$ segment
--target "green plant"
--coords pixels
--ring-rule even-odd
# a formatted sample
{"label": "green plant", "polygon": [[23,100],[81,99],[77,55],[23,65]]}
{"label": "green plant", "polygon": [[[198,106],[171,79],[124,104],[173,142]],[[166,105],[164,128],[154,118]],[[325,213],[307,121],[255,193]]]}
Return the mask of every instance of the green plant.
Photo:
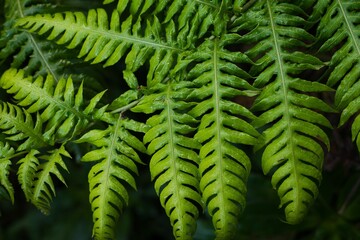
{"label": "green plant", "polygon": [[[271,182],[280,199],[280,207],[284,210],[286,222],[296,224],[303,220],[319,194],[325,152],[330,149],[329,133],[332,127],[329,116],[340,115],[340,126],[352,120],[352,135],[359,148],[360,117],[358,117],[360,93],[358,60],[360,56],[358,22],[359,2],[339,0],[275,1],[266,0],[150,1],[105,0],[99,8],[73,10],[75,3],[56,1],[17,0],[5,1],[0,50],[2,100],[0,111],[1,166],[0,182],[13,203],[14,189],[9,177],[14,170],[26,199],[47,214],[55,191],[55,178],[65,184],[64,173],[68,170],[64,161],[74,155],[71,149],[81,146],[82,161],[94,163],[88,175],[94,239],[113,239],[115,226],[120,214],[129,202],[129,187],[136,188],[137,164],[143,164],[150,156],[149,169],[156,192],[173,228],[173,236],[178,239],[191,239],[196,229],[196,221],[204,210],[211,216],[217,239],[233,239],[237,236],[238,220],[246,205],[247,180],[252,166],[258,166],[252,148],[261,155],[261,169],[271,176]],[[94,68],[103,73],[115,73],[116,81],[96,74]],[[99,65],[109,67],[111,71],[100,70]],[[335,98],[332,102],[332,89],[336,89]]]}

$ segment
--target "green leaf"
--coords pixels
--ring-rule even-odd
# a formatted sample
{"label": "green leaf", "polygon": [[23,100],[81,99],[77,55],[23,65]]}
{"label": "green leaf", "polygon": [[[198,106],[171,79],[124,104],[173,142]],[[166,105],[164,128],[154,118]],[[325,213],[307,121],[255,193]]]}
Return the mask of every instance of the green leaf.
{"label": "green leaf", "polygon": [[117,112],[121,112],[122,110],[127,108],[130,103],[134,102],[139,99],[139,91],[137,90],[130,89],[122,94],[112,102],[108,108],[109,110],[113,110]]}
{"label": "green leaf", "polygon": [[[42,155],[37,158],[41,160],[40,165],[37,166],[36,173],[33,180],[33,185],[31,191],[31,196],[30,200],[41,212],[45,214],[49,214],[52,197],[55,193],[55,187],[53,181],[52,176],[54,176],[59,180],[65,185],[66,185],[65,181],[59,169],[64,169],[62,170],[68,171],[66,166],[62,158],[64,156],[70,158],[70,154],[65,150],[64,146],[59,147],[61,148],[50,151],[48,155]],[[30,161],[30,166],[26,166],[32,168],[37,164],[35,159],[31,159],[35,156],[36,152],[31,152],[30,159],[26,159],[24,161]],[[26,185],[28,180],[29,179],[24,179]],[[26,175],[24,178],[28,178]]]}
{"label": "green leaf", "polygon": [[322,17],[318,29],[319,41],[322,45],[319,51],[331,54],[331,60],[329,65],[330,69],[330,74],[328,81],[328,86],[336,86],[335,104],[340,111],[342,111],[339,126],[344,125],[350,118],[354,116],[355,120],[352,124],[352,139],[357,141],[358,150],[360,149],[359,132],[360,126],[358,118],[359,118],[358,112],[360,108],[358,104],[360,96],[360,72],[359,68],[360,48],[359,27],[357,23],[357,17],[360,10],[360,5],[358,2],[348,1],[330,1],[326,6],[324,1],[319,1],[316,6],[319,12],[325,12]]}
{"label": "green leaf", "polygon": [[53,143],[51,136],[47,136],[49,132],[42,133],[42,123],[41,118],[37,115],[35,125],[31,116],[27,111],[20,108],[18,106],[7,103],[0,103],[0,128],[6,136],[7,140],[12,141],[19,141],[21,142],[17,149],[19,151],[27,149],[44,147],[45,146],[52,145]]}
{"label": "green leaf", "polygon": [[202,201],[199,186],[199,175],[198,170],[199,158],[196,152],[200,147],[200,143],[188,136],[196,129],[191,126],[197,123],[194,118],[186,113],[192,105],[183,101],[188,92],[186,82],[178,84],[176,83],[160,84],[156,85],[156,90],[150,95],[144,97],[137,106],[132,109],[132,111],[139,112],[143,111],[149,113],[160,111],[160,113],[154,115],[147,120],[147,125],[151,126],[144,136],[144,143],[149,143],[148,148],[148,153],[152,155],[150,162],[150,167],[151,177],[154,182],[156,192],[160,198],[160,202],[169,218],[173,229],[173,234],[176,239],[191,239],[196,229],[196,221],[202,208]]}
{"label": "green leaf", "polygon": [[39,159],[35,156],[40,153],[38,150],[32,149],[25,157],[19,160],[17,164],[20,165],[17,173],[18,177],[18,180],[25,195],[27,201],[31,201],[33,193],[33,191],[34,181],[36,177],[36,173],[40,164]]}
{"label": "green leaf", "polygon": [[[303,71],[316,70],[323,66],[322,62],[317,58],[306,53],[309,42],[315,38],[305,31],[305,27],[308,23],[296,14],[302,10],[293,4],[268,1],[258,1],[249,12],[245,13],[244,18],[239,18],[238,23],[243,31],[249,31],[242,40],[247,42],[251,39],[256,40],[253,47],[248,50],[247,55],[257,61],[250,71],[256,78],[254,85],[263,89],[260,95],[256,98],[252,110],[260,112],[260,116],[253,121],[253,125],[263,130],[264,142],[256,146],[257,151],[264,146],[262,157],[262,168],[264,173],[272,175],[271,182],[280,199],[280,206],[284,209],[287,222],[291,224],[299,223],[305,216],[318,194],[318,186],[321,180],[321,174],[324,156],[323,145],[330,149],[330,140],[322,127],[331,127],[330,121],[320,113],[336,111],[318,98],[309,94],[320,92],[332,91],[332,89],[323,84],[298,78]],[[303,46],[305,52],[293,51],[294,42],[298,46]],[[254,25],[245,25],[245,21],[252,21]]]}
{"label": "green leaf", "polygon": [[94,224],[93,229],[93,235],[95,239],[113,239],[115,226],[117,220],[124,207],[128,204],[129,198],[127,187],[128,185],[136,189],[136,185],[134,176],[139,174],[135,162],[142,163],[140,158],[136,151],[146,152],[146,149],[142,142],[132,135],[131,131],[142,129],[141,124],[130,120],[121,118],[121,116],[113,121],[113,125],[109,125],[107,129],[103,130],[94,129],[84,134],[76,143],[89,142],[98,148],[87,153],[83,156],[82,161],[89,162],[97,162],[91,169],[88,176],[90,193],[89,198],[92,207]]}
{"label": "green leaf", "polygon": [[9,179],[9,176],[12,162],[10,160],[10,156],[12,156],[15,152],[13,148],[7,143],[0,142],[0,183],[2,187],[4,187],[12,203],[14,203],[14,190],[12,185]]}
{"label": "green leaf", "polygon": [[[78,57],[84,57],[86,61],[92,61],[92,63],[104,63],[104,66],[111,66],[124,58],[127,71],[135,72],[148,61],[150,62],[150,70],[148,74],[148,82],[155,81],[162,81],[175,63],[177,55],[185,49],[193,46],[193,41],[203,36],[212,25],[218,6],[201,1],[190,1],[176,0],[171,3],[163,0],[161,4],[157,1],[134,1],[119,1],[117,8],[109,16],[105,10],[100,8],[90,10],[86,15],[82,12],[69,12],[28,16],[24,17],[16,21],[16,26],[25,29],[29,32],[47,36],[47,39],[56,41],[57,44],[64,44],[70,49],[81,47]],[[129,9],[129,14],[123,11]],[[131,83],[130,88],[135,86]]]}
{"label": "green leaf", "polygon": [[27,112],[32,113],[40,113],[42,123],[46,123],[45,132],[51,132],[54,136],[55,140],[60,141],[70,137],[86,128],[93,120],[92,117],[98,114],[95,108],[104,92],[99,93],[91,99],[87,107],[83,98],[83,85],[81,84],[76,93],[72,78],[65,79],[61,78],[57,84],[51,74],[44,78],[40,76],[34,80],[31,76],[27,77],[24,76],[25,72],[23,70],[9,69],[2,76],[0,80],[0,87],[4,89],[18,101],[17,106],[27,107]]}
{"label": "green leaf", "polygon": [[199,47],[198,51],[186,57],[187,63],[187,79],[192,82],[193,92],[186,98],[197,103],[188,114],[201,121],[194,138],[202,144],[199,155],[200,159],[199,169],[200,175],[200,189],[202,193],[202,197],[212,218],[217,238],[222,239],[229,239],[236,236],[237,222],[245,206],[247,189],[246,185],[251,166],[250,160],[243,149],[244,145],[252,145],[257,143],[259,134],[247,121],[256,118],[249,110],[231,100],[242,95],[246,96],[245,91],[255,90],[247,81],[251,77],[238,66],[251,61],[247,57],[238,53],[231,57],[232,52],[226,49],[227,45],[237,41],[241,36],[231,36],[225,35],[224,38],[208,40]]}
{"label": "green leaf", "polygon": [[[144,23],[140,19],[133,19],[132,14],[124,21],[120,22],[120,13],[114,10],[110,17],[103,8],[95,10],[90,10],[87,15],[81,12],[73,12],[57,13],[53,15],[48,14],[25,17],[17,21],[17,25],[31,32],[35,32],[41,35],[48,34],[47,39],[52,40],[56,39],[56,44],[65,44],[70,49],[81,46],[79,57],[84,57],[86,61],[91,61],[95,63],[105,62],[103,66],[109,66],[113,65],[123,58],[125,58],[127,69],[131,71],[135,71],[157,51],[168,51],[177,52],[181,50],[176,47],[174,42],[165,42],[153,35],[154,28],[158,28],[162,25],[151,25],[156,23],[155,20]],[[143,26],[149,29],[142,34],[140,34],[140,30]],[[156,30],[161,33],[161,28]]]}

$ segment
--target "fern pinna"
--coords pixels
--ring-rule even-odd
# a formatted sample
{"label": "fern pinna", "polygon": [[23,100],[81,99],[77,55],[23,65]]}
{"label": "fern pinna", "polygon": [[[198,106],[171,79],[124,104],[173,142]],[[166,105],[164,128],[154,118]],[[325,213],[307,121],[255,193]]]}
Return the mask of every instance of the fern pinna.
{"label": "fern pinna", "polygon": [[[239,220],[246,204],[247,182],[253,162],[258,163],[252,148],[261,153],[262,172],[271,175],[271,182],[278,195],[288,223],[295,224],[302,221],[319,193],[325,151],[331,147],[327,132],[332,126],[326,114],[341,111],[341,126],[359,111],[359,57],[358,20],[359,4],[349,0],[289,1],[203,0],[186,1],[182,0],[105,0],[95,9],[74,10],[74,5],[62,6],[60,13],[52,1],[40,0],[6,0],[4,22],[0,39],[0,86],[4,93],[0,100],[0,184],[8,193],[10,200],[14,202],[14,189],[10,179],[11,172],[15,171],[25,197],[44,213],[48,213],[55,191],[54,178],[65,184],[66,162],[73,156],[72,147],[86,145],[81,161],[93,164],[88,175],[90,203],[93,215],[93,238],[98,239],[114,239],[116,224],[123,210],[129,203],[129,188],[136,188],[137,175],[142,174],[136,165],[146,163],[149,157],[149,169],[155,190],[168,217],[176,239],[192,239],[196,231],[197,220],[204,211],[210,215],[217,239],[237,239]],[[105,84],[116,87],[103,91],[104,80],[95,78],[86,68],[73,69],[68,66],[77,64],[108,67],[101,71],[105,76],[110,70],[119,75],[120,82],[106,79]],[[321,99],[322,94],[330,94],[336,86],[335,109]],[[352,125],[353,138],[359,145],[360,119],[357,115]],[[308,74],[322,74],[322,69],[327,69],[322,78],[328,78],[327,86]],[[323,52],[332,57],[321,62]],[[309,33],[317,29],[316,37]]]}
{"label": "fern pinna", "polygon": [[231,238],[236,233],[237,221],[245,206],[247,180],[251,167],[250,159],[242,149],[241,145],[253,145],[257,143],[258,132],[247,122],[256,118],[249,110],[231,100],[238,96],[251,94],[255,92],[252,86],[244,79],[251,77],[236,65],[243,62],[250,61],[242,54],[235,54],[230,57],[230,51],[225,49],[226,45],[238,40],[239,36],[235,35],[226,35],[221,39],[214,39],[206,42],[199,47],[199,52],[187,56],[187,60],[195,64],[188,72],[188,79],[192,81],[195,89],[188,97],[197,103],[189,113],[201,121],[194,137],[202,146],[199,153],[200,159],[199,171],[201,179],[200,184],[203,199],[207,205],[209,213],[212,217],[217,236],[221,239]]}
{"label": "fern pinna", "polygon": [[[315,16],[321,12],[325,12],[318,27],[319,42],[322,44],[320,48],[320,52],[330,52],[332,56],[330,63],[330,74],[328,80],[328,85],[337,87],[335,98],[335,104],[339,111],[341,111],[340,125],[344,125],[352,116],[356,116],[352,126],[352,136],[360,150],[360,140],[358,136],[360,132],[360,119],[357,113],[359,109],[359,86],[358,80],[360,75],[359,66],[360,49],[359,38],[358,14],[360,10],[360,6],[358,2],[348,1],[319,1],[316,7]],[[330,21],[332,24],[328,25]]]}
{"label": "fern pinna", "polygon": [[146,120],[150,128],[144,136],[144,143],[149,143],[148,148],[148,153],[152,155],[149,166],[152,180],[154,179],[155,189],[160,198],[161,203],[170,219],[173,231],[175,237],[181,239],[190,239],[195,232],[196,228],[196,221],[202,208],[202,202],[199,189],[199,175],[198,171],[199,157],[196,151],[201,147],[197,141],[187,136],[195,131],[197,120],[187,113],[192,105],[184,101],[189,92],[184,85],[188,82],[181,84],[172,83],[164,84],[159,84],[152,88],[152,94],[144,97],[132,110],[138,112],[153,113],[157,111],[162,111]]}
{"label": "fern pinna", "polygon": [[137,168],[134,162],[142,163],[139,157],[135,150],[145,152],[146,150],[142,142],[132,135],[130,131],[142,132],[147,128],[141,124],[130,121],[123,120],[120,114],[119,118],[109,120],[109,127],[105,130],[92,130],[83,135],[77,142],[79,143],[86,142],[93,144],[99,148],[89,152],[83,156],[83,161],[89,162],[92,161],[101,161],[92,167],[89,173],[90,202],[92,206],[94,223],[93,232],[93,236],[97,239],[113,239],[114,235],[115,223],[123,209],[128,203],[129,199],[127,190],[123,184],[125,182],[135,189],[136,187],[134,176],[137,174]]}
{"label": "fern pinna", "polygon": [[281,201],[280,206],[284,208],[287,222],[292,223],[297,223],[301,221],[314,201],[318,194],[318,186],[321,180],[321,174],[324,156],[322,143],[329,149],[330,142],[327,135],[321,127],[331,127],[330,122],[318,111],[329,112],[335,111],[321,100],[308,93],[315,92],[332,91],[329,87],[317,82],[310,82],[300,78],[300,73],[309,69],[319,69],[323,63],[315,57],[308,54],[304,51],[294,50],[294,46],[301,46],[305,49],[315,38],[303,29],[306,24],[304,12],[298,7],[289,3],[280,3],[272,1],[258,1],[252,9],[237,20],[236,29],[250,31],[240,41],[255,44],[245,53],[252,59],[257,59],[255,64],[249,72],[256,77],[254,86],[264,88],[256,100],[251,110],[262,113],[253,123],[255,126],[264,128],[265,147],[262,157],[262,167],[265,174],[272,173],[272,185],[277,191]]}
{"label": "fern pinna", "polygon": [[[55,141],[55,137],[59,142],[63,138],[70,139],[73,135],[87,127],[95,115],[91,115],[104,92],[101,92],[94,96],[87,106],[84,106],[83,91],[82,85],[79,86],[76,94],[71,77],[66,80],[62,77],[56,85],[52,75],[48,75],[45,79],[40,76],[34,80],[32,77],[25,77],[23,69],[18,71],[11,69],[5,72],[0,80],[0,86],[10,94],[14,94],[14,98],[18,101],[17,105],[23,107],[27,107],[27,113],[41,113],[39,116],[42,122],[47,122],[45,129],[48,143],[52,146]],[[97,113],[98,116],[102,114],[101,111]]]}

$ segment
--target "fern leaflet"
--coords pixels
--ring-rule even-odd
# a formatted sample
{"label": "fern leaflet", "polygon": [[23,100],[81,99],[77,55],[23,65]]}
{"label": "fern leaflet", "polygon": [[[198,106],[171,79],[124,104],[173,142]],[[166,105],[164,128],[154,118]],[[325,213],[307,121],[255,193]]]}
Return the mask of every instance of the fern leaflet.
{"label": "fern leaflet", "polygon": [[321,126],[332,127],[329,122],[319,111],[331,112],[335,111],[321,100],[308,93],[313,92],[332,91],[329,87],[320,83],[307,81],[296,77],[302,71],[312,69],[318,69],[322,66],[322,62],[316,58],[306,53],[292,50],[293,45],[306,47],[309,40],[315,38],[302,28],[307,22],[299,16],[304,14],[300,8],[292,4],[269,1],[258,1],[252,8],[239,22],[240,29],[245,29],[250,31],[241,41],[253,44],[256,38],[256,44],[246,52],[252,59],[258,59],[250,72],[256,77],[255,87],[263,87],[262,92],[255,102],[252,110],[263,112],[253,123],[255,126],[264,128],[265,148],[262,157],[262,167],[265,174],[272,173],[272,185],[277,191],[281,201],[280,207],[284,208],[287,222],[294,224],[301,221],[318,194],[318,185],[321,180],[321,174],[324,155],[321,143],[329,148],[329,140]]}
{"label": "fern leaflet", "polygon": [[201,121],[194,138],[202,144],[200,151],[200,188],[209,213],[212,217],[216,234],[219,239],[227,239],[236,234],[237,222],[245,206],[246,188],[247,179],[251,168],[250,160],[241,146],[246,145],[252,145],[257,142],[258,132],[246,121],[254,119],[254,115],[244,107],[232,101],[235,96],[250,95],[256,92],[246,80],[251,77],[235,64],[250,63],[247,57],[240,53],[231,52],[225,48],[227,44],[233,44],[238,40],[239,36],[235,34],[226,34],[220,39],[209,40],[199,47],[198,51],[185,58],[189,65],[194,65],[187,74],[187,80],[194,82],[193,91],[187,98],[199,103],[188,113]]}
{"label": "fern leaflet", "polygon": [[27,112],[34,113],[41,112],[40,116],[43,123],[47,122],[45,129],[49,136],[53,138],[51,142],[64,139],[71,137],[76,133],[86,128],[88,124],[92,121],[92,117],[100,117],[105,109],[97,110],[95,108],[104,92],[99,93],[91,99],[88,105],[84,107],[83,90],[82,84],[76,92],[71,78],[66,79],[62,78],[56,84],[52,75],[48,75],[45,80],[41,75],[34,80],[31,76],[27,77],[24,76],[25,72],[22,70],[8,69],[3,75],[0,80],[0,87],[6,90],[9,94],[13,94],[15,99],[20,102],[16,103],[23,107],[27,107]]}
{"label": "fern leaflet", "polygon": [[8,193],[11,201],[14,203],[14,190],[12,185],[10,181],[9,180],[9,175],[11,167],[12,162],[11,164],[10,157],[14,154],[15,150],[7,143],[5,144],[2,142],[0,142],[0,185],[4,187]]}
{"label": "fern leaflet", "polygon": [[194,132],[197,121],[192,117],[186,113],[191,105],[183,101],[189,93],[186,86],[188,82],[184,82],[180,84],[172,83],[156,85],[152,90],[151,94],[143,98],[138,105],[131,109],[136,112],[154,113],[156,111],[162,111],[158,114],[154,115],[147,120],[147,124],[151,127],[146,133],[144,137],[144,143],[149,143],[148,148],[148,153],[152,155],[150,163],[150,170],[152,179],[155,183],[155,189],[160,198],[161,203],[170,219],[173,230],[174,237],[177,239],[191,239],[196,229],[196,220],[199,215],[199,211],[202,207],[202,202],[200,194],[199,185],[198,166],[199,158],[195,150],[200,148],[200,144],[193,139],[187,136]]}
{"label": "fern leaflet", "polygon": [[138,172],[135,162],[142,163],[135,150],[142,152],[146,152],[146,148],[141,141],[131,134],[131,131],[140,132],[145,132],[146,126],[131,120],[123,119],[120,114],[119,119],[114,119],[106,130],[92,130],[83,135],[77,142],[80,143],[87,142],[96,146],[96,149],[87,153],[83,156],[82,161],[89,162],[97,162],[91,169],[88,176],[90,192],[89,199],[92,207],[94,224],[93,229],[93,236],[97,239],[114,239],[114,234],[115,224],[122,210],[128,203],[128,192],[124,184],[129,184],[131,187],[136,188],[134,176]]}
{"label": "fern leaflet", "polygon": [[47,132],[42,133],[42,123],[41,118],[37,115],[35,125],[31,116],[27,111],[22,109],[15,105],[8,103],[0,103],[0,128],[7,137],[7,141],[21,141],[22,143],[18,146],[17,151],[20,151],[33,148],[40,148],[48,145],[52,143],[50,136]]}
{"label": "fern leaflet", "polygon": [[[31,156],[30,158],[31,163],[34,167],[37,163],[41,164],[37,165],[36,174],[34,175],[30,201],[39,209],[45,214],[49,214],[51,199],[52,201],[52,195],[55,195],[55,189],[53,181],[51,176],[53,175],[57,177],[62,183],[66,185],[65,181],[62,176],[61,172],[59,171],[59,167],[67,171],[66,166],[62,159],[62,155],[63,156],[70,158],[69,153],[65,150],[64,146],[59,147],[61,148],[50,151],[49,154],[42,155],[38,158],[42,161],[37,162],[31,159],[36,155],[30,152]],[[27,159],[22,163],[26,165],[25,161],[30,159]]]}
{"label": "fern leaflet", "polygon": [[32,149],[26,156],[18,161],[18,165],[20,165],[17,173],[18,177],[18,180],[25,195],[27,201],[31,201],[33,193],[34,180],[35,178],[38,167],[40,164],[38,158],[35,156],[40,153],[38,150]]}
{"label": "fern leaflet", "polygon": [[[317,12],[326,12],[321,19],[318,29],[319,40],[323,43],[320,49],[321,52],[330,52],[332,56],[330,63],[330,75],[328,81],[328,85],[337,87],[335,98],[335,105],[342,112],[339,125],[344,125],[352,116],[356,116],[352,126],[352,133],[353,141],[356,141],[359,150],[360,148],[360,140],[359,136],[360,130],[360,116],[358,116],[360,96],[360,64],[359,60],[360,56],[360,29],[358,23],[358,15],[360,11],[360,2],[334,0],[336,1],[323,1],[319,1],[317,7]],[[337,49],[334,53],[334,49]]]}
{"label": "fern leaflet", "polygon": [[[96,63],[104,62],[104,66],[110,66],[125,58],[126,69],[123,76],[131,88],[136,88],[138,84],[134,77],[134,72],[138,70],[146,61],[150,62],[148,77],[148,82],[160,82],[166,77],[171,67],[175,65],[177,54],[187,48],[194,47],[193,43],[207,32],[213,22],[214,16],[217,12],[213,5],[202,1],[187,1],[177,0],[171,3],[164,19],[158,18],[167,5],[169,1],[161,1],[152,13],[151,8],[158,1],[142,1],[118,1],[117,11],[115,9],[109,17],[104,9],[90,10],[87,15],[81,12],[70,12],[29,16],[23,18],[17,21],[17,25],[31,32],[35,32],[41,35],[46,34],[49,40],[55,40],[59,44],[66,44],[69,49],[81,47],[78,57],[85,57],[85,61]],[[130,12],[129,16],[124,16],[124,10],[129,8]],[[146,15],[148,20],[143,20]]]}
{"label": "fern leaflet", "polygon": [[[140,17],[134,24],[131,14],[125,21],[120,23],[120,15],[118,11],[113,11],[110,22],[107,14],[104,9],[89,10],[87,17],[83,12],[75,12],[57,13],[53,16],[48,14],[42,15],[30,16],[19,20],[17,24],[31,32],[36,32],[40,34],[50,33],[47,38],[51,40],[56,38],[58,44],[66,44],[68,48],[72,49],[78,46],[82,46],[78,57],[85,57],[85,61],[92,61],[92,63],[105,62],[104,66],[109,66],[114,64],[127,54],[125,60],[127,67],[127,73],[135,71],[158,50],[161,54],[164,51],[178,52],[180,50],[176,47],[153,37],[153,33],[161,32],[161,25],[154,17],[153,24],[149,20],[143,37],[140,30],[142,26]],[[136,87],[136,83],[129,82],[130,87]]]}

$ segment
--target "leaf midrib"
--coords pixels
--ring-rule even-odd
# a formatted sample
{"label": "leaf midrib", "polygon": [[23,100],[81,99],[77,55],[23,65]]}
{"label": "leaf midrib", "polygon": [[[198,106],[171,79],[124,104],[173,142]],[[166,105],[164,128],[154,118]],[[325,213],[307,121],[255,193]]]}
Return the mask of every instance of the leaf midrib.
{"label": "leaf midrib", "polygon": [[[178,183],[182,184],[181,180],[177,179],[180,177],[179,174],[181,171],[176,163],[177,159],[179,162],[180,160],[175,150],[177,148],[174,140],[175,136],[175,126],[173,126],[174,120],[173,116],[175,113],[173,112],[173,108],[171,107],[172,101],[172,91],[171,86],[168,82],[166,93],[166,101],[167,120],[169,128],[168,130],[169,134],[169,142],[168,146],[170,150],[170,159],[172,167],[170,167],[170,171],[173,171],[172,176],[176,176],[171,180],[169,181],[174,181],[178,184]],[[180,187],[176,187],[173,191],[174,195],[173,197],[178,200],[179,199],[183,200],[181,196],[180,189]],[[178,213],[185,213],[186,211],[186,207],[182,206],[184,201],[179,201],[177,206],[174,207],[181,210],[175,212],[177,212]],[[183,225],[184,221],[183,220],[183,216],[179,216],[175,219],[182,223],[179,225]]]}
{"label": "leaf midrib", "polygon": [[[2,122],[7,122],[12,124],[15,128],[17,130],[20,132],[25,133],[28,138],[32,138],[35,140],[32,142],[35,142],[40,145],[36,145],[39,146],[47,146],[49,145],[44,139],[43,135],[36,132],[34,126],[32,126],[28,124],[26,124],[27,120],[27,116],[26,114],[21,112],[22,115],[23,113],[23,120],[25,121],[20,121],[18,115],[18,109],[14,106],[9,105],[9,106],[4,107],[4,105],[0,107],[0,115],[2,119]],[[15,111],[16,116],[9,113],[12,113],[12,110]],[[3,114],[5,108],[5,114]]]}
{"label": "leaf midrib", "polygon": [[[47,107],[52,104],[55,104],[59,109],[64,110],[73,114],[79,118],[80,119],[90,119],[90,117],[86,115],[82,112],[80,111],[76,111],[76,108],[70,105],[63,101],[52,96],[45,89],[36,86],[30,85],[29,94],[27,95],[36,95],[38,98],[35,100],[38,101],[41,99],[41,101],[45,101],[47,103],[50,103],[45,106]],[[18,87],[20,92],[23,89],[29,88],[28,82],[19,80],[20,81],[16,81],[16,87]],[[32,106],[31,104],[30,107]]]}
{"label": "leaf midrib", "polygon": [[[106,219],[109,218],[107,211],[109,203],[106,192],[111,191],[111,185],[112,185],[110,181],[112,173],[111,169],[111,165],[114,160],[112,159],[116,159],[117,154],[116,153],[116,147],[119,136],[120,129],[121,125],[122,116],[120,113],[119,116],[114,127],[115,129],[110,138],[110,142],[107,150],[109,154],[105,160],[104,166],[102,179],[105,179],[105,181],[100,183],[100,185],[96,187],[101,189],[100,190],[103,194],[99,194],[100,202],[98,206],[100,211],[100,216],[97,220],[97,222],[100,222],[100,233],[107,232],[103,229],[110,226],[105,225],[107,223]],[[94,191],[94,189],[90,189]]]}
{"label": "leaf midrib", "polygon": [[218,169],[220,169],[218,178],[216,181],[217,184],[222,191],[217,193],[217,197],[219,197],[222,204],[219,210],[221,215],[220,219],[224,220],[224,222],[227,222],[227,214],[230,213],[225,212],[225,208],[221,207],[222,206],[226,206],[225,202],[226,202],[224,191],[225,190],[224,186],[228,186],[224,180],[224,176],[222,175],[226,172],[223,164],[223,160],[224,152],[223,154],[222,131],[222,118],[221,105],[220,107],[221,101],[221,95],[220,90],[221,86],[219,74],[220,70],[218,64],[219,59],[218,52],[218,39],[215,39],[214,42],[213,57],[212,55],[213,60],[214,80],[213,79],[214,91],[213,100],[214,98],[215,104],[214,102],[215,110],[214,108],[216,120],[215,118],[216,130],[216,139],[218,147],[217,152],[216,150],[218,156],[218,160],[216,164]]}
{"label": "leaf midrib", "polygon": [[360,45],[359,47],[360,42],[359,40],[354,33],[353,29],[354,27],[353,25],[348,18],[347,13],[341,1],[339,0],[337,0],[338,4],[344,20],[345,20],[347,32],[349,33],[350,37],[354,47],[355,47],[356,51],[358,56],[360,56]]}
{"label": "leaf midrib", "polygon": [[[299,176],[295,159],[296,161],[295,146],[293,132],[291,125],[291,115],[289,110],[290,106],[289,107],[288,92],[288,85],[286,82],[286,72],[284,68],[284,64],[281,51],[281,47],[278,41],[278,36],[275,23],[270,1],[267,0],[268,11],[274,43],[277,61],[279,68],[280,79],[281,83],[283,95],[284,112],[283,117],[286,123],[286,130],[288,137],[289,145],[291,153],[291,157],[289,161],[293,160],[292,164],[292,170],[293,174],[292,176],[295,180],[293,188],[293,191],[298,192],[296,191],[300,189]],[[300,204],[300,202],[293,199],[296,205]],[[297,205],[294,209],[300,209]]]}
{"label": "leaf midrib", "polygon": [[51,178],[50,174],[56,169],[56,159],[57,159],[56,155],[59,154],[57,149],[56,152],[52,154],[47,162],[43,163],[44,168],[43,166],[41,173],[36,175],[38,178],[34,185],[34,190],[32,198],[37,204],[41,198],[42,194],[42,191],[45,189],[51,192],[51,194],[55,194],[50,187],[50,191],[48,188],[49,187],[45,185],[48,184],[50,185]]}
{"label": "leaf midrib", "polygon": [[[35,52],[37,52],[41,62],[42,62],[46,69],[48,69],[49,73],[53,76],[55,81],[57,82],[59,81],[58,77],[55,72],[51,67],[41,49],[37,43],[34,37],[31,33],[27,32],[25,32],[28,38],[33,46]],[[21,18],[25,17],[20,0],[16,0],[19,12]]]}
{"label": "leaf midrib", "polygon": [[[107,29],[94,28],[87,26],[85,26],[84,23],[74,22],[68,22],[66,18],[61,21],[55,20],[52,16],[50,19],[45,16],[41,16],[41,18],[37,17],[28,17],[39,23],[41,20],[42,26],[45,25],[51,26],[55,29],[62,29],[66,32],[68,28],[77,33],[84,32],[88,35],[95,35],[107,38],[111,40],[118,41],[124,41],[128,42],[132,44],[136,43],[140,45],[148,46],[157,49],[165,49],[180,52],[184,50],[179,48],[162,43],[152,41],[148,38],[143,38],[136,36],[114,31],[115,30]],[[65,34],[64,32],[60,34]]]}

